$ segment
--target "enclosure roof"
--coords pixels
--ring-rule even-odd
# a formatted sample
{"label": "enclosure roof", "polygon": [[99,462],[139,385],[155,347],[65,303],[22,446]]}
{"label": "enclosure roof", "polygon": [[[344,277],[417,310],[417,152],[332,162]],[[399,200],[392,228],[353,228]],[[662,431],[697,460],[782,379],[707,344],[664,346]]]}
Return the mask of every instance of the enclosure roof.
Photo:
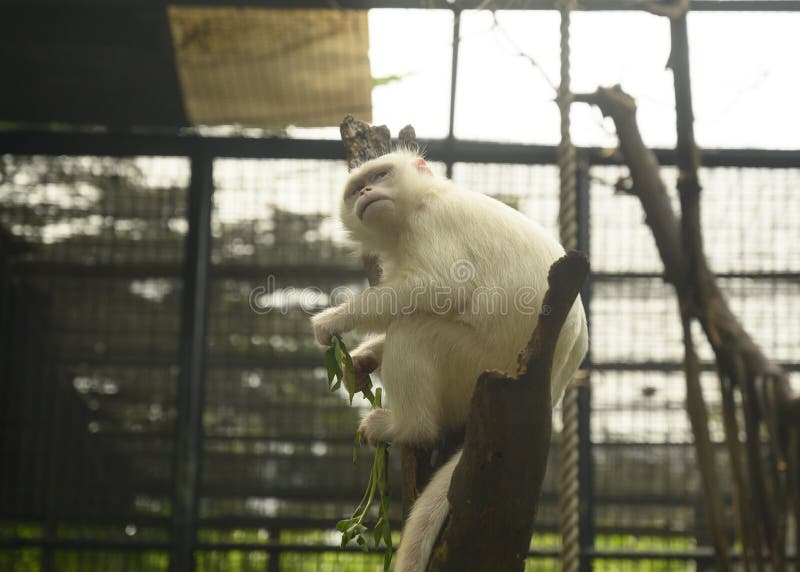
{"label": "enclosure roof", "polygon": [[223,7],[171,6],[164,0],[141,2],[107,2],[85,1],[65,3],[37,0],[14,0],[0,19],[0,48],[5,80],[0,95],[0,121],[100,125],[123,128],[134,126],[176,127],[231,124],[272,129],[289,126],[336,126],[346,111],[370,120],[372,82],[369,68],[367,16],[365,11],[303,10]]}

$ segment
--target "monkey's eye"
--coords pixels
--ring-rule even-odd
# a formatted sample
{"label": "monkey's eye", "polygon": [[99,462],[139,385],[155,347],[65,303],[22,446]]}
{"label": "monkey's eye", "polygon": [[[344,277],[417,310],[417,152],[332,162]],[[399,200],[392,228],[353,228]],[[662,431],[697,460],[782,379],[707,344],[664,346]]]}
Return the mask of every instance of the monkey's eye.
{"label": "monkey's eye", "polygon": [[360,182],[355,182],[349,187],[348,188],[345,194],[348,198],[352,197],[357,194],[364,185]]}
{"label": "monkey's eye", "polygon": [[371,177],[370,182],[373,184],[379,182],[388,176],[389,172],[389,170],[384,170],[376,173]]}

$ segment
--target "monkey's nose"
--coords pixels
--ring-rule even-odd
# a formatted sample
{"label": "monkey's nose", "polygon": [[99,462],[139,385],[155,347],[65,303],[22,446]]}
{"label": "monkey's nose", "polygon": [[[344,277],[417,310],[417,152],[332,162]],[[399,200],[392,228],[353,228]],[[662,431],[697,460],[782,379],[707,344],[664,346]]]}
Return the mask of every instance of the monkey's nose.
{"label": "monkey's nose", "polygon": [[372,188],[370,187],[366,187],[362,188],[361,194],[372,191]]}

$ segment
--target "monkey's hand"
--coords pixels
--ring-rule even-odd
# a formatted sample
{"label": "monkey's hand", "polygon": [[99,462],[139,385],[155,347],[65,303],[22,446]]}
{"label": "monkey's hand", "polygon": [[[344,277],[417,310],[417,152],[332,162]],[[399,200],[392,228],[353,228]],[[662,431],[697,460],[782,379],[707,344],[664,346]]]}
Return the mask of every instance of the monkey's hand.
{"label": "monkey's hand", "polygon": [[371,354],[355,355],[351,354],[354,370],[354,377],[346,375],[344,381],[347,388],[355,392],[359,392],[368,387],[371,382],[369,374],[373,372],[380,366],[375,356]]}
{"label": "monkey's hand", "polygon": [[318,343],[326,347],[331,345],[333,336],[344,332],[350,329],[342,318],[343,313],[340,307],[326,309],[326,310],[314,316],[311,320],[315,337]]}
{"label": "monkey's hand", "polygon": [[374,446],[381,442],[389,442],[393,440],[393,417],[390,410],[383,408],[371,410],[362,420],[359,426],[358,431],[359,437],[362,444],[368,443]]}

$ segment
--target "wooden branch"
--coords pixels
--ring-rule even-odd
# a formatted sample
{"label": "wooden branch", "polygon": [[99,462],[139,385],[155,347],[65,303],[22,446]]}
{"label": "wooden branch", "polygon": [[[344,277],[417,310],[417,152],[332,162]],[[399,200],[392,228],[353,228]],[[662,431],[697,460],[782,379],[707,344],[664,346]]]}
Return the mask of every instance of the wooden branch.
{"label": "wooden branch", "polygon": [[608,88],[599,87],[593,94],[575,94],[572,101],[588,103],[597,106],[604,115],[613,119],[617,130],[622,155],[629,169],[633,184],[633,194],[639,197],[645,212],[646,222],[651,228],[658,251],[664,264],[666,280],[676,286],[682,281],[680,227],[659,171],[660,166],[654,153],[644,144],[636,119],[636,105],[634,99],[623,91],[620,86],[616,85]]}
{"label": "wooden branch", "polygon": [[731,473],[733,510],[736,535],[742,541],[742,563],[745,572],[750,572],[752,565],[756,565],[759,571],[763,569],[761,544],[757,542],[755,529],[751,508],[751,488],[745,477],[745,467],[742,457],[742,449],[739,437],[739,425],[737,417],[734,393],[736,382],[725,373],[718,369],[720,386],[725,443],[728,454]]}
{"label": "wooden branch", "polygon": [[[346,150],[348,170],[351,171],[363,163],[387,153],[391,146],[391,139],[389,129],[385,126],[372,126],[365,122],[356,119],[351,115],[346,115],[340,125],[340,135]],[[378,284],[381,276],[381,270],[379,260],[373,256],[363,256],[362,261],[369,284],[373,286]]]}
{"label": "wooden branch", "polygon": [[[681,203],[681,244],[684,255],[684,276],[708,275],[708,268],[703,249],[700,216],[700,198],[701,188],[698,175],[699,155],[694,138],[693,124],[694,120],[689,69],[688,37],[685,12],[671,19],[671,46],[670,65],[673,69],[673,74],[676,105],[677,138],[676,161],[679,171],[677,184]],[[708,512],[708,522],[715,551],[715,567],[720,572],[730,569],[729,547],[727,541],[722,493],[717,474],[715,453],[709,436],[707,408],[700,385],[700,370],[691,335],[692,311],[698,298],[705,299],[708,285],[705,280],[687,280],[677,284],[684,338],[686,393],[687,411],[693,430],[696,455],[705,493],[704,497]]]}
{"label": "wooden branch", "polygon": [[[772,541],[768,532],[781,530],[779,514],[784,515],[787,508],[778,506],[768,488],[776,489],[766,478],[776,471],[766,471],[757,459],[762,453],[751,449],[759,445],[749,443],[760,435],[756,428],[766,416],[767,410],[776,416],[779,433],[783,433],[798,424],[794,403],[797,398],[792,394],[785,373],[764,355],[732,312],[709,267],[703,249],[699,211],[699,182],[697,178],[698,158],[693,136],[686,133],[692,108],[679,112],[679,138],[685,147],[689,141],[694,149],[679,149],[679,186],[683,216],[681,223],[673,210],[659,173],[659,165],[653,153],[645,147],[637,126],[633,99],[617,86],[610,88],[600,88],[594,93],[577,95],[574,100],[595,105],[615,122],[620,143],[620,148],[633,180],[634,194],[640,199],[665,269],[665,278],[673,284],[691,316],[699,320],[714,351],[719,370],[743,393],[751,395],[752,407],[751,428],[748,435],[748,471],[754,480],[748,483],[754,490],[751,500],[751,525],[756,528],[753,543],[760,561],[760,547]],[[673,50],[669,65],[684,68],[689,55]],[[779,450],[788,448],[786,438],[770,440],[769,445],[779,452],[772,457],[779,458],[787,456]],[[691,96],[689,92],[677,77],[676,102]],[[783,565],[773,554],[779,547],[773,541],[769,551],[774,565]],[[673,43],[681,41],[682,30],[673,30]],[[769,528],[758,534],[761,525]],[[685,248],[688,260],[682,255]]]}
{"label": "wooden branch", "polygon": [[[710,269],[704,252],[700,212],[699,154],[694,139],[686,14],[679,11],[669,14],[672,45],[669,64],[673,71],[676,102],[678,187],[682,215],[680,223],[672,209],[653,154],[644,146],[636,124],[634,102],[618,86],[579,96],[574,99],[596,105],[615,121],[623,155],[630,169],[636,195],[640,198],[665,268],[666,277],[675,286],[680,301],[686,351],[687,408],[692,424],[699,465],[709,508],[709,519],[716,551],[718,569],[728,569],[718,485],[708,471],[713,470],[713,452],[707,445],[707,419],[703,421],[705,407],[693,377],[694,350],[690,344],[688,328],[693,317],[699,320],[715,353],[722,386],[724,424],[734,488],[737,530],[742,541],[745,568],[750,569],[751,561],[759,571],[763,569],[762,551],[767,549],[773,570],[784,570],[786,518],[791,504],[796,521],[800,520],[799,492],[793,489],[798,481],[791,446],[798,424],[793,396],[785,374],[761,352],[733,314]],[[745,421],[748,482],[745,481],[738,434],[733,393],[737,389],[741,392]],[[770,448],[771,465],[765,463],[764,445]],[[769,441],[762,445],[762,427],[768,428]]]}
{"label": "wooden branch", "polygon": [[781,412],[781,417],[785,419],[787,424],[795,427],[796,428],[800,428],[800,396],[796,396],[787,399],[783,404]]}
{"label": "wooden branch", "polygon": [[416,133],[412,125],[407,125],[401,129],[398,135],[400,146],[415,153],[420,149],[416,138]]}
{"label": "wooden branch", "polygon": [[719,572],[723,572],[730,569],[729,552],[725,527],[724,507],[722,497],[722,491],[717,473],[715,456],[708,425],[708,411],[702,392],[700,381],[700,365],[694,347],[691,331],[691,318],[683,306],[681,310],[684,347],[684,367],[686,387],[686,406],[694,436],[694,442],[699,470],[705,493],[704,497],[709,523],[711,537],[715,550],[715,567]]}
{"label": "wooden branch", "polygon": [[789,503],[795,522],[795,531],[794,544],[796,552],[800,549],[800,516],[800,430],[793,428],[789,431],[788,440],[787,471],[788,475],[787,479],[789,494]]}
{"label": "wooden branch", "polygon": [[451,514],[436,544],[428,566],[428,572],[461,571],[522,571],[528,553],[539,495],[546,469],[552,429],[551,393],[550,382],[553,355],[560,330],[588,272],[588,261],[583,255],[571,252],[552,265],[548,279],[549,289],[545,296],[539,321],[526,349],[520,354],[518,374],[513,377],[495,371],[485,372],[479,377],[472,400],[462,456],[454,472],[449,491]]}
{"label": "wooden branch", "polygon": [[[733,354],[741,356],[747,371],[773,375],[776,386],[776,403],[772,406],[779,406],[780,411],[786,411],[786,405],[794,399],[784,373],[779,366],[767,358],[744,329],[730,309],[725,297],[719,289],[715,278],[707,266],[702,277],[692,277],[682,263],[680,224],[672,208],[663,182],[659,173],[660,166],[654,154],[644,144],[637,126],[633,99],[618,86],[608,88],[599,88],[595,93],[575,95],[575,100],[592,104],[598,107],[604,115],[612,118],[616,126],[622,154],[629,168],[634,186],[634,193],[640,200],[646,215],[645,221],[652,233],[665,268],[665,278],[677,287],[695,279],[705,281],[705,299],[702,303],[709,305],[703,311],[691,310],[700,321],[724,371],[732,371]],[[790,422],[783,417],[781,423]]]}
{"label": "wooden branch", "polygon": [[389,129],[385,126],[372,126],[368,123],[357,120],[351,115],[346,115],[340,125],[340,134],[347,153],[348,170],[352,170],[366,161],[376,158],[389,152],[391,148],[391,139]]}
{"label": "wooden branch", "polygon": [[662,0],[658,1],[645,2],[642,6],[642,9],[653,14],[667,17],[673,19],[679,18],[685,15],[689,8],[689,0]]}

